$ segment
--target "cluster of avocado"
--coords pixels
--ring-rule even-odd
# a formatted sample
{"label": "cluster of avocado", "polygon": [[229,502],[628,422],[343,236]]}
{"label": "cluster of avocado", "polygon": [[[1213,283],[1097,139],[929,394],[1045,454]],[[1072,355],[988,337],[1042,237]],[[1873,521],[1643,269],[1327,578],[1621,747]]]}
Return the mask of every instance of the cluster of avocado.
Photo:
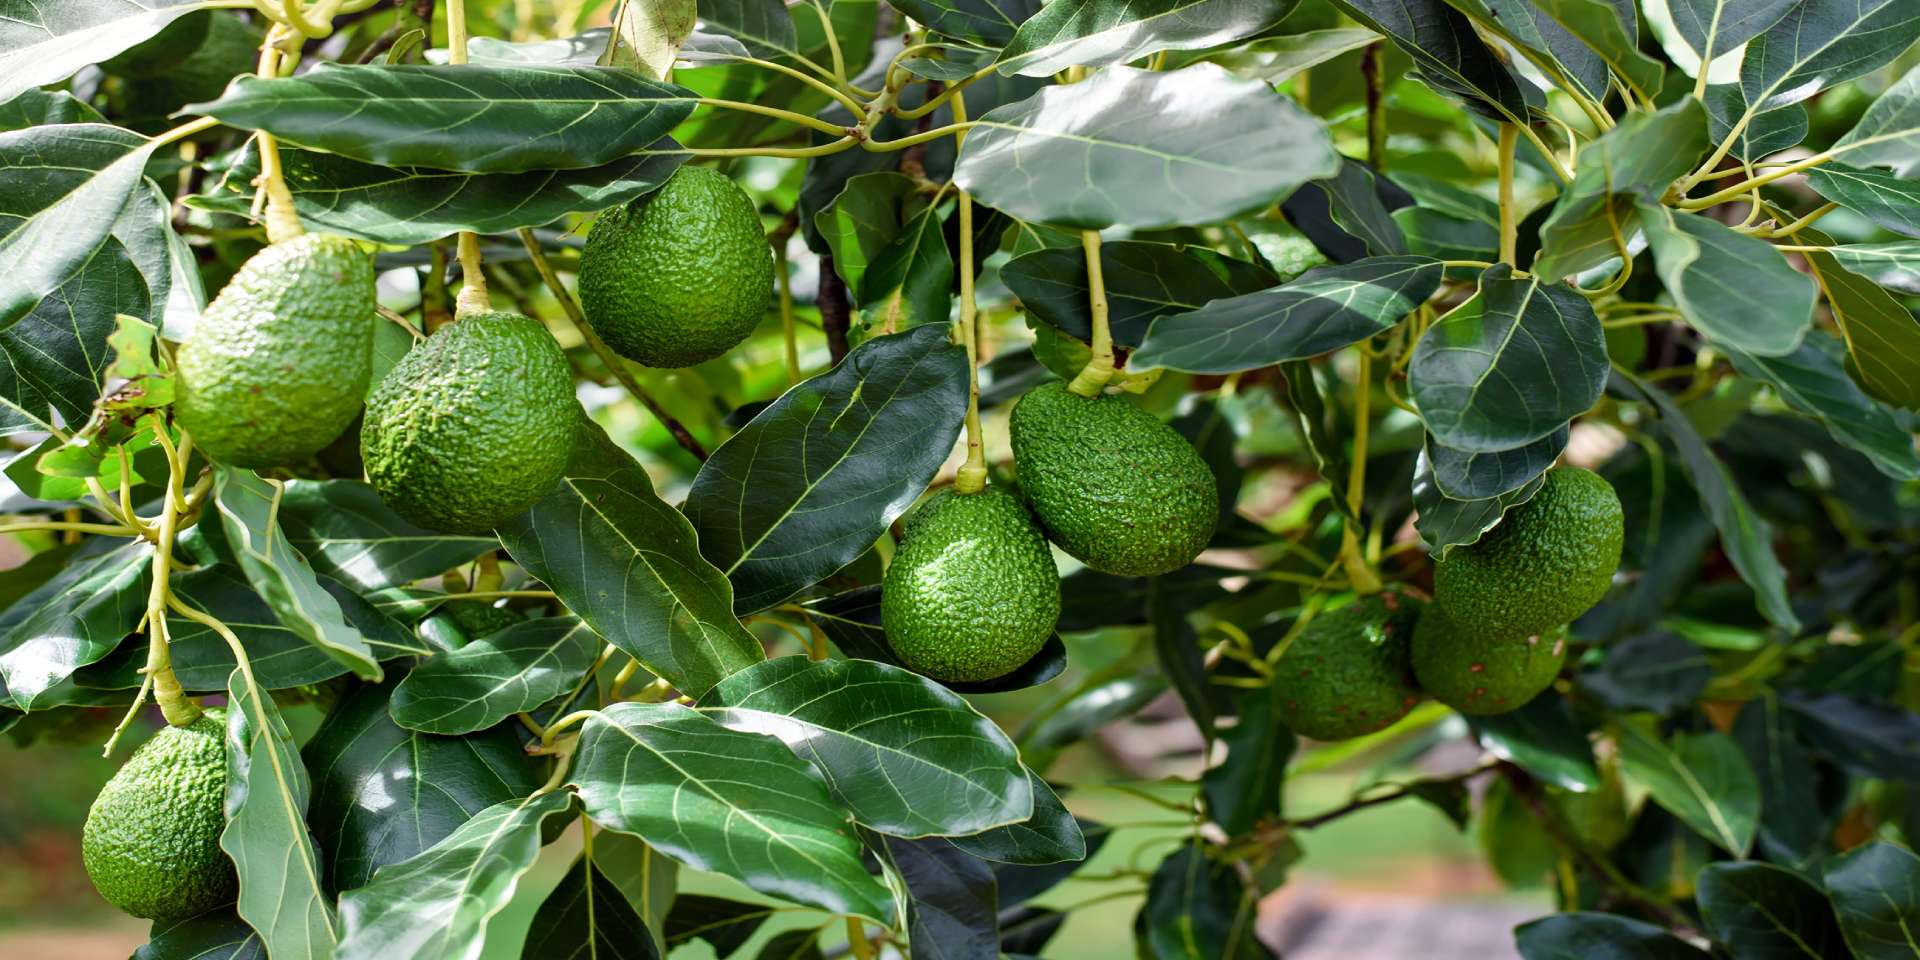
{"label": "cluster of avocado", "polygon": [[1096,571],[1127,576],[1152,576],[1184,567],[1208,544],[1219,515],[1218,490],[1211,471],[1186,439],[1158,419],[1118,396],[1082,397],[1056,381],[1036,388],[1020,399],[1012,412],[1010,431],[1021,497],[993,487],[969,494],[944,489],[917,508],[904,526],[900,547],[886,573],[882,591],[882,622],[893,651],[914,670],[947,681],[980,681],[1002,676],[1030,660],[1052,636],[1060,611],[1060,585],[1047,540]]}
{"label": "cluster of avocado", "polygon": [[1433,603],[1396,587],[1315,617],[1295,636],[1278,663],[1273,685],[1284,715],[1294,731],[1318,740],[1347,739],[1386,728],[1428,695],[1464,714],[1496,714],[1518,709],[1549,686],[1562,669],[1567,649],[1567,624],[1604,597],[1621,555],[1624,527],[1620,500],[1606,480],[1583,468],[1561,467],[1548,472],[1536,497],[1513,510],[1478,543],[1454,548],[1436,565]]}

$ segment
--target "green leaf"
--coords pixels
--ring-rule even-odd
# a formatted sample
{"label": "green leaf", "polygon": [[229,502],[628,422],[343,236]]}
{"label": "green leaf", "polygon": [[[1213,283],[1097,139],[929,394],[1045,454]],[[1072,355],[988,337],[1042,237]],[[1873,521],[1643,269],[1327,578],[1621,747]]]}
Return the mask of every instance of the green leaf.
{"label": "green leaf", "polygon": [[1000,934],[995,876],[989,867],[938,836],[915,840],[875,836],[872,848],[885,868],[896,877],[904,895],[909,950],[916,960],[983,960],[1000,957]]}
{"label": "green leaf", "polygon": [[1908,237],[1920,237],[1920,182],[1877,170],[1855,167],[1836,162],[1830,162],[1810,169],[1806,174],[1808,186],[1825,198],[1861,214],[1879,226]]}
{"label": "green leaf", "polygon": [[1601,780],[1593,759],[1593,748],[1586,735],[1576,724],[1565,699],[1549,689],[1518,710],[1503,714],[1470,717],[1469,724],[1484,747],[1495,756],[1519,766],[1538,779],[1576,793],[1586,793],[1600,789]]}
{"label": "green leaf", "polygon": [[1465,452],[1497,452],[1528,444],[1553,434],[1595,404],[1604,390],[1608,363],[1602,328],[1587,299],[1564,284],[1547,283],[1536,277],[1520,279],[1503,263],[1483,272],[1476,295],[1438,319],[1420,339],[1408,369],[1409,392],[1432,436],[1445,445]]}
{"label": "green leaf", "polygon": [[1164,74],[1115,65],[1073,85],[1048,87],[1026,100],[987,111],[969,133],[954,173],[955,182],[982,203],[1016,218],[1085,229],[1122,225],[1141,229],[1216,222],[1260,210],[1306,181],[1334,175],[1338,161],[1323,125],[1261,81],[1238,79],[1215,65],[1200,64]]}
{"label": "green leaf", "polygon": [[39,86],[63,81],[83,67],[109,59],[151,37],[180,16],[207,6],[196,0],[64,0],[57,4],[40,3],[35,0],[3,0],[0,4],[0,23],[7,25],[0,32],[0,102],[9,101]]}
{"label": "green leaf", "polygon": [[7,131],[48,124],[105,123],[105,118],[89,104],[66,91],[39,89],[28,90],[13,98],[0,103],[0,131]]}
{"label": "green leaf", "polygon": [[[300,218],[310,227],[389,244],[420,245],[463,230],[490,235],[546,225],[572,212],[599,210],[622,204],[662,185],[686,158],[671,139],[663,139],[605,164],[577,169],[478,174],[422,167],[390,167],[282,145],[281,158]],[[241,153],[227,175],[187,201],[191,207],[250,216],[253,190],[250,184],[259,171],[256,150]]]}
{"label": "green leaf", "polygon": [[[1910,70],[1870,105],[1856,125],[1836,142],[1830,153],[1846,156],[1849,163],[1861,166],[1886,166],[1902,177],[1920,176],[1920,78],[1920,67]],[[1910,18],[1898,28],[1900,32],[1915,29]],[[1898,4],[1884,3],[1878,6],[1883,12]]]}
{"label": "green leaf", "polygon": [[1737,233],[1722,223],[1702,215],[1679,213],[1660,205],[1643,202],[1638,207],[1639,219],[1653,252],[1657,272],[1688,323],[1717,344],[1764,356],[1780,356],[1794,351],[1811,323],[1818,288],[1810,278],[1794,269],[1785,256],[1765,241]]}
{"label": "green leaf", "polygon": [[1523,960],[1709,960],[1710,955],[1655,925],[1614,914],[1583,912],[1569,912],[1550,916],[1521,925],[1515,929],[1516,945]]}
{"label": "green leaf", "polygon": [[1002,52],[996,65],[1001,74],[1045,77],[1070,67],[1121,64],[1164,50],[1199,50],[1226,45],[1273,27],[1297,6],[1294,0],[1055,0],[1023,23]]}
{"label": "green leaf", "polygon": [[685,518],[657,498],[645,470],[594,426],[584,442],[576,442],[565,476],[554,493],[496,531],[514,559],[547,585],[599,635],[689,696],[699,695],[724,676],[765,658],[762,647],[733,617],[731,589],[723,576],[698,555],[692,528]]}
{"label": "green leaf", "polygon": [[1653,800],[1701,835],[1737,857],[1745,857],[1752,845],[1759,814],[1759,783],[1734,740],[1722,733],[1674,734],[1670,746],[1659,739],[1651,724],[1636,717],[1625,720],[1619,725],[1621,757],[1627,772],[1648,788]]}
{"label": "green leaf", "polygon": [[1034,814],[1034,797],[1016,748],[1001,730],[958,695],[908,670],[864,660],[813,660],[798,656],[774,659],[734,674],[710,689],[694,706],[714,721],[733,730],[776,737],[817,768],[835,799],[853,813],[855,820],[882,833],[905,837],[969,834],[1022,821]]}
{"label": "green leaf", "polygon": [[[1791,8],[1781,19],[1749,41],[1742,63],[1741,85],[1751,112],[1808,99],[1822,89],[1863,75],[1893,60],[1920,36],[1920,20],[1902,0],[1808,0]],[[1855,157],[1851,162],[1872,163]]]}
{"label": "green leaf", "polygon": [[572,688],[593,664],[602,643],[588,626],[574,617],[550,617],[523,621],[471,642],[456,650],[435,654],[411,670],[392,693],[391,711],[394,721],[407,729],[454,736],[488,728],[517,713],[531,710]]}
{"label": "green leaf", "polygon": [[[1847,371],[1870,396],[1907,409],[1920,409],[1920,320],[1882,286],[1910,292],[1920,292],[1920,243],[1899,243],[1829,247],[1825,252],[1805,254],[1848,349]],[[1810,229],[1802,231],[1809,243],[1821,243],[1828,238]]]}
{"label": "green leaf", "polygon": [[951,838],[956,845],[976,856],[996,860],[994,868],[1002,906],[1006,907],[1029,901],[1058,886],[1077,871],[1079,861],[1096,856],[1113,833],[1112,829],[1090,821],[1075,821],[1076,835],[1086,838],[1080,856],[1043,863],[1036,859],[1017,860],[984,856],[976,844],[968,843],[974,838]]}
{"label": "green leaf", "polygon": [[287,628],[366,679],[377,681],[383,676],[376,658],[363,637],[346,623],[338,603],[321,587],[305,557],[288,544],[275,519],[285,487],[263,479],[246,469],[216,466],[214,491],[224,531],[249,582]]}
{"label": "green leaf", "polygon": [[1628,380],[1656,409],[1661,423],[1676,449],[1678,458],[1718,530],[1724,552],[1744,581],[1753,588],[1760,610],[1772,624],[1796,631],[1799,623],[1786,596],[1785,573],[1772,549],[1773,527],[1750,507],[1728,468],[1717,457],[1674,401],[1665,392],[1636,380]]}
{"label": "green leaf", "polygon": [[1411,491],[1417,513],[1415,520],[1415,529],[1428,544],[1430,555],[1438,559],[1453,547],[1476,542],[1499,522],[1507,510],[1526,502],[1538,492],[1545,479],[1539,477],[1513,490],[1495,497],[1473,500],[1461,500],[1449,497],[1440,491],[1429,451],[1423,448],[1417,458]]}
{"label": "green leaf", "polygon": [[1814,960],[1845,955],[1846,949],[1831,906],[1822,891],[1795,872],[1761,862],[1720,862],[1707,865],[1699,874],[1696,893],[1708,935],[1743,960]]}
{"label": "green leaf", "polygon": [[895,242],[905,225],[927,206],[914,179],[892,170],[849,176],[837,196],[813,217],[814,227],[827,244],[833,257],[834,269],[863,302],[868,300],[861,281],[869,266]]}
{"label": "green leaf", "polygon": [[[1651,99],[1661,91],[1665,74],[1665,64],[1640,52],[1637,37],[1637,24],[1633,6],[1629,3],[1623,10],[1620,4],[1609,0],[1536,0],[1542,10],[1568,32],[1583,42],[1628,86],[1645,98]],[[1596,100],[1604,99],[1598,92],[1590,90]]]}
{"label": "green leaf", "polygon": [[1528,103],[1518,80],[1495,53],[1478,37],[1469,19],[1442,0],[1333,0],[1334,5],[1362,24],[1389,38],[1413,59],[1418,71],[1414,76],[1445,93],[1462,98],[1473,108],[1517,122],[1526,122]]}
{"label": "green leaf", "polygon": [[[806,603],[812,618],[845,656],[906,668],[886,639],[881,617],[881,587],[867,586]],[[993,693],[1024,689],[1046,683],[1061,673],[1066,665],[1066,649],[1056,633],[1029,662],[999,677],[984,681],[935,681],[950,689],[962,693]]]}
{"label": "green leaf", "polygon": [[115,315],[150,316],[153,306],[147,286],[123,244],[110,236],[52,291],[37,302],[11,326],[0,330],[0,436],[24,431],[47,432],[49,427],[62,422],[70,428],[86,422],[102,389],[109,356],[104,343],[115,327]]}
{"label": "green leaf", "polygon": [[1243,76],[1255,77],[1277,85],[1317,65],[1378,42],[1380,35],[1369,29],[1343,27],[1308,31],[1290,35],[1260,39],[1239,50],[1216,55],[1218,61]]}
{"label": "green leaf", "polygon": [[1169,689],[1169,681],[1157,668],[1106,681],[1078,691],[1060,708],[1045,716],[1037,723],[1021,731],[1017,740],[1023,751],[1028,752],[1063,746],[1079,741],[1100,727],[1135,714]]}
{"label": "green leaf", "polygon": [[665,922],[666,940],[671,949],[695,940],[701,940],[711,946],[716,956],[726,958],[745,945],[765,922],[779,911],[778,907],[695,894],[680,894],[675,899]]}
{"label": "green leaf", "polygon": [[1540,229],[1541,250],[1532,267],[1544,280],[1557,281],[1615,259],[1634,231],[1636,201],[1653,201],[1678,178],[1689,172],[1710,146],[1705,113],[1697,100],[1685,98],[1655,113],[1634,112],[1625,117],[1614,128],[1582,148],[1577,171]]}
{"label": "green leaf", "polygon": [[[1610,74],[1608,65],[1589,43],[1574,34],[1551,16],[1553,3],[1502,3],[1497,0],[1449,0],[1450,4],[1472,19],[1481,29],[1508,42],[1520,51],[1533,53],[1528,58],[1554,85],[1564,85],[1570,93],[1578,93],[1597,103],[1604,100],[1609,91]],[[1608,32],[1608,39],[1621,32],[1618,14],[1604,9],[1601,14],[1612,16],[1615,24]],[[1576,13],[1587,13],[1583,6],[1573,8]]]}
{"label": "green leaf", "polygon": [[657,952],[664,957],[668,951],[665,933],[668,913],[678,900],[679,864],[655,851],[638,837],[623,833],[602,831],[594,837],[592,855],[593,865],[606,876],[640,918]]}
{"label": "green leaf", "polygon": [[946,242],[940,210],[927,206],[906,222],[892,243],[878,253],[863,276],[858,302],[877,316],[884,315],[899,328],[928,324],[945,324],[949,318],[955,264]]}
{"label": "green leaf", "polygon": [[0,679],[12,706],[23,711],[33,711],[41,698],[82,667],[100,660],[134,630],[146,609],[151,584],[152,548],[144,539],[118,543],[103,538],[97,541],[102,547],[70,560],[60,573],[10,606],[0,617]]}
{"label": "green leaf", "polygon": [[1859,960],[1909,960],[1920,955],[1920,930],[1916,930],[1914,918],[1920,915],[1920,857],[1891,843],[1875,842],[1858,848],[1829,863],[1824,874],[1826,885],[1847,944]]}
{"label": "green leaf", "polygon": [[1668,0],[1668,8],[1675,27],[1703,64],[1738,47],[1777,22],[1799,0]]}
{"label": "green leaf", "polygon": [[[1734,144],[1728,156],[1757,163],[1770,155],[1800,144],[1809,133],[1810,120],[1806,106],[1796,103],[1748,114],[1744,93],[1738,83],[1709,84],[1703,99],[1708,112],[1710,138],[1716,143],[1732,138]],[[1746,124],[1736,132],[1734,127],[1743,120]]]}
{"label": "green leaf", "polygon": [[788,390],[712,454],[694,480],[683,509],[698,534],[701,553],[734,583],[733,611],[744,615],[776,604],[828,576],[862,554],[919,495],[951,450],[964,418],[967,392],[964,350],[950,342],[944,326],[930,325],[864,342],[835,367]]}
{"label": "green leaf", "polygon": [[809,926],[784,931],[769,939],[757,956],[759,960],[824,960],[825,955],[817,943],[822,928]]}
{"label": "green leaf", "polygon": [[189,918],[154,925],[150,941],[133,952],[132,960],[266,960],[265,948],[259,934],[238,917],[231,906],[221,906]]}
{"label": "green leaf", "polygon": [[1830,256],[1838,265],[1872,280],[1875,284],[1907,294],[1920,294],[1920,241],[1895,241],[1884,243],[1852,244],[1828,246],[1823,253],[1807,253],[1810,261],[1818,262],[1816,258]]}
{"label": "green leaf", "polygon": [[479,958],[489,922],[510,902],[521,878],[531,869],[542,845],[542,824],[550,817],[570,811],[573,798],[564,790],[529,797],[502,801],[480,812],[426,851],[406,860],[379,868],[370,884],[344,893],[339,901],[345,932],[336,955],[340,960],[373,960],[398,956],[460,958]]}
{"label": "green leaf", "polygon": [[443,573],[499,546],[493,536],[467,536],[443,534],[413,526],[386,507],[372,487],[362,481],[337,479],[322,481],[294,480],[286,482],[277,516],[286,541],[307,558],[316,572],[365,592],[403,585]]}
{"label": "green leaf", "polygon": [[1761,849],[1770,859],[1798,869],[1811,863],[1825,845],[1824,815],[1818,798],[1816,778],[1806,775],[1814,767],[1812,758],[1796,736],[1791,720],[1777,696],[1770,692],[1743,705],[1730,732],[1757,775],[1761,796],[1761,817],[1758,834]]}
{"label": "green leaf", "polygon": [[[1208,302],[1271,287],[1277,278],[1262,267],[1200,247],[1119,239],[1101,244],[1100,258],[1111,333],[1117,346],[1140,347],[1154,318],[1196,309]],[[1040,249],[1017,256],[1001,267],[1001,279],[1029,313],[1081,342],[1090,341],[1092,324],[1085,253],[1078,246]]]}
{"label": "green leaf", "polygon": [[1390,210],[1413,202],[1405,194],[1395,195],[1399,185],[1381,178],[1362,162],[1342,157],[1337,174],[1306,183],[1285,199],[1282,208],[1288,222],[1306,236],[1335,263],[1346,263],[1372,256],[1400,255],[1408,252],[1404,236]]}
{"label": "green leaf", "polygon": [[[140,189],[143,168],[154,150],[145,137],[117,127],[88,123],[39,126],[0,134],[0,155],[12,159],[0,172],[0,331],[7,331],[64,288],[112,241],[117,221]],[[103,349],[103,344],[83,344],[85,348]],[[137,263],[141,251],[129,251]]]}
{"label": "green leaf", "polygon": [[1437,291],[1443,272],[1440,261],[1411,255],[1376,257],[1347,264],[1314,268],[1286,285],[1215,300],[1193,311],[1162,316],[1154,321],[1140,350],[1130,358],[1130,368],[1146,369],[1159,366],[1196,373],[1233,373],[1328,353],[1390,329]]}
{"label": "green leaf", "polygon": [[1066,808],[1055,791],[1044,779],[1029,769],[1025,773],[1033,799],[1033,815],[1021,822],[971,835],[950,838],[953,844],[973,856],[1001,863],[1033,866],[1079,862],[1089,855],[1088,843],[1078,822]]}
{"label": "green leaf", "polygon": [[1461,501],[1483,500],[1498,497],[1529,484],[1557,461],[1567,444],[1569,432],[1565,425],[1548,436],[1518,448],[1490,453],[1469,453],[1449,448],[1428,436],[1425,446],[1425,457],[1431,466],[1433,483],[1439,493],[1448,498]]}
{"label": "green leaf", "polygon": [[1898,707],[1845,694],[1810,696],[1790,692],[1783,700],[1796,716],[1796,725],[1811,747],[1863,776],[1899,780],[1920,780],[1920,716]]}
{"label": "green leaf", "polygon": [[619,68],[555,66],[499,66],[343,65],[322,63],[311,70],[289,78],[237,77],[219,100],[189,108],[237,128],[265,130],[293,144],[375,164],[432,167],[474,174],[599,167],[648,147],[689,116],[696,98],[690,91]]}
{"label": "green leaf", "polygon": [[1254,937],[1254,900],[1232,866],[1212,863],[1198,843],[1183,844],[1157,867],[1149,883],[1146,902],[1136,918],[1135,929],[1140,955],[1169,960],[1263,960],[1273,955]]}
{"label": "green leaf", "polygon": [[1713,678],[1712,665],[1706,654],[1684,636],[1663,630],[1640,635],[1606,647],[1605,658],[1598,667],[1583,670],[1578,681],[1581,687],[1615,710],[1647,710],[1664,716],[1692,705]]}
{"label": "green leaf", "polygon": [[1756,357],[1722,346],[1737,372],[1767,383],[1788,406],[1819,421],[1837,442],[1868,457],[1880,471],[1898,480],[1920,479],[1920,454],[1915,454],[1913,433],[1848,377],[1837,356],[1844,348],[1837,341],[1816,332],[1789,355],[1777,357]]}
{"label": "green leaf", "polygon": [[1224,760],[1203,772],[1202,789],[1210,816],[1231,837],[1246,835],[1265,819],[1279,815],[1286,766],[1297,746],[1297,739],[1281,718],[1271,686],[1241,692],[1235,723],[1221,730],[1218,735],[1227,752]]}
{"label": "green leaf", "polygon": [[763,58],[798,53],[800,48],[794,20],[781,0],[711,0],[698,6],[700,17],[707,29],[740,40],[754,56]]}
{"label": "green leaf", "polygon": [[324,855],[322,879],[326,891],[356,890],[370,882],[378,869],[413,858],[436,844],[490,806],[530,794],[540,784],[522,749],[517,725],[459,737],[433,736],[401,728],[389,717],[389,700],[400,678],[392,677],[380,684],[359,686],[335,705],[302,750],[303,763],[314,775],[309,823]]}
{"label": "green leaf", "polygon": [[260,933],[267,952],[276,960],[328,960],[339,938],[331,901],[321,882],[321,867],[305,820],[310,796],[309,774],[275,702],[256,689],[243,669],[235,669],[228,685],[226,821],[219,845],[235,863],[239,879],[238,914]]}
{"label": "green leaf", "polygon": [[661,956],[643,919],[605,872],[595,870],[593,862],[582,855],[543,902],[531,921],[522,955],[534,957],[586,957],[598,960],[656,960]]}
{"label": "green leaf", "polygon": [[890,4],[933,32],[956,39],[998,48],[1012,40],[1019,26],[1041,8],[1039,0],[889,0]]}
{"label": "green leaf", "polygon": [[846,813],[837,805],[816,772],[776,738],[725,728],[704,714],[676,704],[618,703],[590,717],[583,726],[572,779],[591,819],[602,826],[636,835],[689,867],[726,874],[763,893],[816,906],[834,913],[853,913],[885,921],[893,915],[887,890],[861,864],[859,843]]}

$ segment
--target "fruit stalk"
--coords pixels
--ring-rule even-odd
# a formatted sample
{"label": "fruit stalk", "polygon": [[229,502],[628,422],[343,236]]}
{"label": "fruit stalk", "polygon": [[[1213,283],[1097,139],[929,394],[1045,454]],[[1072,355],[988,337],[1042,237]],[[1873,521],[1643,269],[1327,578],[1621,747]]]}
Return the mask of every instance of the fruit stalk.
{"label": "fruit stalk", "polygon": [[[963,189],[958,191],[960,302],[958,324],[958,335],[966,351],[969,372],[968,385],[968,405],[965,419],[967,451],[965,461],[956,474],[954,485],[956,492],[964,494],[976,493],[985,488],[988,472],[985,460],[983,434],[979,412],[979,347],[973,254],[973,209],[970,195]],[[966,123],[966,112],[963,97],[956,94],[951,101],[956,123]],[[956,150],[965,141],[964,129],[956,135]]]}
{"label": "fruit stalk", "polygon": [[[266,197],[265,221],[268,243],[278,243],[298,237],[305,232],[299,220],[293,199],[285,181],[276,138],[262,129],[256,133],[260,160],[259,184]],[[281,45],[299,34],[294,28],[278,22],[269,32],[262,46],[256,73],[263,77],[279,77],[283,67]]]}
{"label": "fruit stalk", "polygon": [[1092,336],[1090,346],[1093,354],[1086,365],[1068,386],[1068,390],[1082,397],[1095,397],[1111,378],[1115,369],[1114,348],[1110,329],[1108,303],[1104,285],[1101,257],[1101,239],[1098,230],[1082,230],[1082,243],[1088,275]]}
{"label": "fruit stalk", "polygon": [[[177,506],[182,494],[181,487],[184,464],[177,464],[170,472],[166,494],[161,503],[161,512],[152,566],[152,582],[147,611],[149,646],[145,674],[152,684],[155,700],[169,724],[178,727],[189,726],[200,717],[202,710],[185,692],[171,666],[166,612],[170,594],[171,553],[178,529],[179,514]],[[182,433],[183,445],[187,439]]]}
{"label": "fruit stalk", "polygon": [[[477,235],[463,230],[457,237],[458,256],[462,269],[463,285],[455,300],[455,318],[490,309],[490,301],[483,273]],[[468,62],[467,49],[468,32],[465,20],[464,0],[448,0],[447,15],[449,34],[449,65],[463,65]]]}

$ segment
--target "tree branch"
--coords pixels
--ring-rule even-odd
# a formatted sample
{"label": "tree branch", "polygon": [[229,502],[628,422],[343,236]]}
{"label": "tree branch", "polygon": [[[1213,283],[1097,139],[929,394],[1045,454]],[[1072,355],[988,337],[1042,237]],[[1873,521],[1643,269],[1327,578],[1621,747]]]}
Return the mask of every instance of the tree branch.
{"label": "tree branch", "polygon": [[836,271],[831,254],[822,254],[819,258],[819,279],[816,299],[829,349],[831,365],[837,365],[849,351],[848,335],[851,318],[851,305],[845,283]]}

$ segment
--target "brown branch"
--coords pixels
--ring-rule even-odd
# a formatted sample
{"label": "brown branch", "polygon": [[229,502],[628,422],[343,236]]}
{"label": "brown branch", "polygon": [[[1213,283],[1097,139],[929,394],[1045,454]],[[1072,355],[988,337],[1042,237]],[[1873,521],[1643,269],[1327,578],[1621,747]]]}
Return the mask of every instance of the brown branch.
{"label": "brown branch", "polygon": [[1490,761],[1460,773],[1443,777],[1419,779],[1398,785],[1396,789],[1377,795],[1356,799],[1341,807],[1309,818],[1290,822],[1286,825],[1291,829],[1312,829],[1342,818],[1360,810],[1413,796],[1417,790],[1425,786],[1463,782],[1495,768],[1500,761]]}
{"label": "brown branch", "polygon": [[835,270],[832,255],[823,253],[819,258],[819,279],[816,300],[821,317],[822,329],[826,336],[832,365],[837,365],[849,351],[848,335],[851,321],[851,305],[844,281]]}
{"label": "brown branch", "polygon": [[1613,890],[1621,901],[1641,908],[1671,929],[1689,929],[1693,923],[1660,895],[1633,882],[1604,854],[1593,849],[1569,826],[1558,809],[1552,805],[1540,783],[1517,765],[1501,761],[1498,768],[1514,792],[1557,848],[1602,878]]}

